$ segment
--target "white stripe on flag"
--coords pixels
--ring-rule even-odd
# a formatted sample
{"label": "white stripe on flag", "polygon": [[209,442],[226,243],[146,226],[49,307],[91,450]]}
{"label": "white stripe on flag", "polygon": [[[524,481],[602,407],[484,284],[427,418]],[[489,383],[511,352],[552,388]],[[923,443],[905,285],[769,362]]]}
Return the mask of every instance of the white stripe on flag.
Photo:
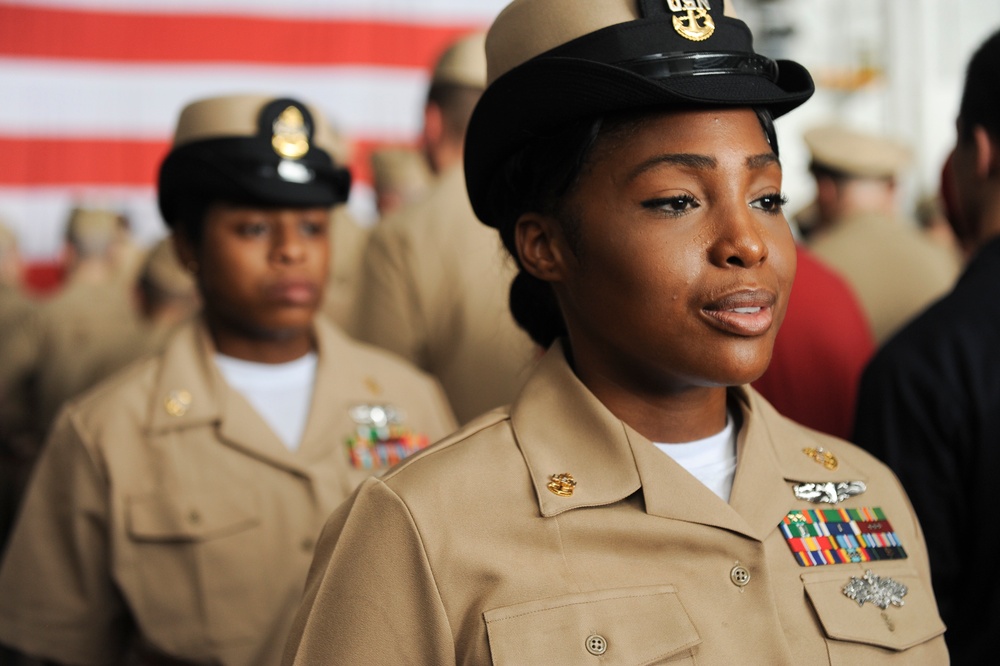
{"label": "white stripe on flag", "polygon": [[316,105],[342,132],[399,141],[412,139],[420,130],[428,75],[422,70],[354,67],[220,66],[139,65],[60,62],[0,58],[0,87],[9,103],[0,104],[0,134],[155,139],[170,137],[180,109],[192,99],[223,94],[256,92],[297,96]]}

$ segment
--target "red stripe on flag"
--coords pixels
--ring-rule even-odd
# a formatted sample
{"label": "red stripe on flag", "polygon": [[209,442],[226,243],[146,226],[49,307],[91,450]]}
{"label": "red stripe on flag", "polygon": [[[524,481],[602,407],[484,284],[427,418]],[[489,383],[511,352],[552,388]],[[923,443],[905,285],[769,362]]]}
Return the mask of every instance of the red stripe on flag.
{"label": "red stripe on flag", "polygon": [[[21,137],[0,136],[0,153],[3,157],[3,166],[0,170],[0,186],[19,187],[96,185],[103,186],[148,186],[155,185],[158,168],[169,147],[167,141]],[[355,182],[371,183],[370,153],[385,142],[371,139],[352,140],[353,149],[352,174]]]}
{"label": "red stripe on flag", "polygon": [[459,36],[483,27],[426,25],[353,20],[264,18],[216,15],[127,13],[0,5],[0,55],[23,57],[147,63],[263,63],[293,65],[366,65],[429,68],[446,45]]}
{"label": "red stripe on flag", "polygon": [[0,170],[0,185],[11,186],[94,185],[149,185],[154,183],[159,163],[166,154],[168,146],[167,141],[155,141],[96,139],[16,137],[0,137],[0,152],[3,156],[4,168]]}

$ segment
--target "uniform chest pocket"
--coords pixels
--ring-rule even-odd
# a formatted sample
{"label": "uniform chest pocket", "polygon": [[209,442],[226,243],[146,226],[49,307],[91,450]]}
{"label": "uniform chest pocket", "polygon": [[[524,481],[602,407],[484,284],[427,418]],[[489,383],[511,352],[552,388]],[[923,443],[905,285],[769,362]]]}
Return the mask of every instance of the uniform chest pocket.
{"label": "uniform chest pocket", "polygon": [[888,566],[871,563],[868,567],[885,585],[893,581],[905,585],[907,589],[902,606],[889,605],[885,610],[871,602],[860,605],[845,594],[844,589],[852,577],[864,580],[864,571],[854,568],[830,567],[831,571],[806,573],[801,576],[809,600],[815,610],[827,638],[832,664],[856,664],[861,659],[872,656],[872,647],[881,648],[880,653],[888,657],[895,656],[901,664],[925,664],[948,663],[943,640],[933,640],[943,635],[945,627],[939,616],[933,597],[924,582],[913,569]]}
{"label": "uniform chest pocket", "polygon": [[153,643],[166,650],[182,653],[207,649],[211,646],[240,644],[256,640],[266,622],[269,611],[268,579],[261,554],[261,545],[268,536],[263,528],[258,499],[249,488],[227,487],[215,492],[160,493],[128,497],[125,508],[126,542],[123,546],[120,577],[138,622]]}
{"label": "uniform chest pocket", "polygon": [[499,666],[552,663],[634,666],[650,664],[694,664],[693,651],[701,639],[671,584],[589,592],[523,603],[484,612],[493,664]]}
{"label": "uniform chest pocket", "polygon": [[170,496],[164,493],[130,497],[127,502],[126,520],[128,533],[133,540],[143,542],[167,542],[198,541],[221,537],[251,528],[260,523],[259,512],[254,495],[232,488],[223,494],[200,491],[183,493],[177,496]]}

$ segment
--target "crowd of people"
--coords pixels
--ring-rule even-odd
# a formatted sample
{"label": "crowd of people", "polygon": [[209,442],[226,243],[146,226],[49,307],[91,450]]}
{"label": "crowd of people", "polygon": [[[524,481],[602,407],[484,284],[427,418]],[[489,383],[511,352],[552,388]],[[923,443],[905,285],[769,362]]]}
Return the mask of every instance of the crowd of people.
{"label": "crowd of people", "polygon": [[941,192],[923,201],[919,223],[900,206],[897,186],[912,158],[899,141],[836,124],[806,132],[817,196],[807,209],[785,214],[776,118],[807,102],[815,87],[805,67],[754,53],[750,29],[721,1],[513,0],[490,28],[451,44],[430,73],[419,149],[388,145],[371,156],[380,220],[365,229],[346,210],[352,179],[343,140],[304,98],[230,94],[194,100],[182,110],[156,185],[167,236],[151,248],[135,247],[125,217],[112,210],[78,208],[67,214],[62,285],[45,299],[26,294],[16,235],[0,223],[0,665],[233,664],[819,663],[981,664],[990,661],[1000,585],[973,573],[997,543],[985,516],[1000,422],[1000,313],[993,293],[1000,258],[1000,31],[983,43],[968,65],[953,151],[942,170]]}

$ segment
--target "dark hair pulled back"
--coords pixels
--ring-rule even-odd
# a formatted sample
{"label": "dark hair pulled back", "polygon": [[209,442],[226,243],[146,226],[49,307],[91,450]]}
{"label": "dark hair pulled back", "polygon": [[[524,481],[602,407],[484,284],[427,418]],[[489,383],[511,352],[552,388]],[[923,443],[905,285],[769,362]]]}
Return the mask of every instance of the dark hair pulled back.
{"label": "dark hair pulled back", "polygon": [[[601,127],[601,119],[590,119],[570,124],[553,134],[534,137],[504,162],[491,184],[489,199],[491,218],[496,220],[502,242],[517,264],[519,271],[511,285],[509,305],[515,320],[540,347],[547,348],[558,338],[566,335],[566,327],[551,285],[525,271],[517,251],[515,234],[516,222],[524,213],[535,212],[556,216],[564,225],[566,220],[559,207],[561,199],[575,184]],[[573,235],[571,228],[565,230],[569,236]]]}

